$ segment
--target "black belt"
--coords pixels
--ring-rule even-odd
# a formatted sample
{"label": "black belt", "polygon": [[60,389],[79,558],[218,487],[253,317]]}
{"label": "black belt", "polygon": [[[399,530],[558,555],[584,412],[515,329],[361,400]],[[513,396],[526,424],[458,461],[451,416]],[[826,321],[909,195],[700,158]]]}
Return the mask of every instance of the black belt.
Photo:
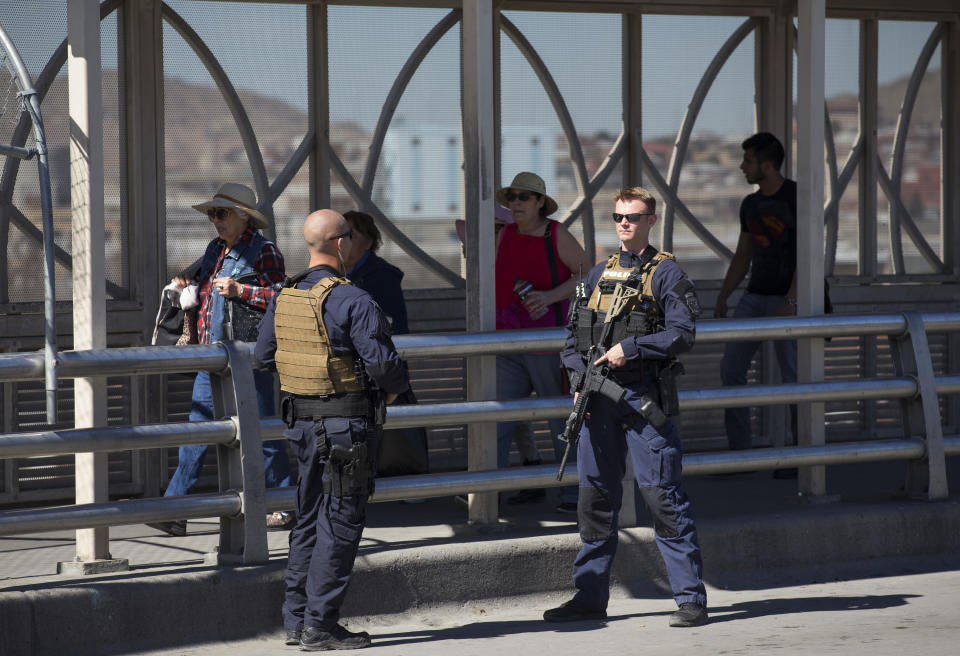
{"label": "black belt", "polygon": [[349,393],[339,395],[308,397],[289,395],[284,397],[282,401],[282,413],[289,426],[292,420],[304,420],[319,419],[327,417],[372,417],[374,413],[374,404],[371,398],[365,393]]}
{"label": "black belt", "polygon": [[660,371],[660,367],[656,366],[651,366],[646,364],[642,367],[632,368],[626,371],[622,368],[612,369],[609,377],[621,385],[626,385],[635,384],[643,382],[651,382],[656,380]]}

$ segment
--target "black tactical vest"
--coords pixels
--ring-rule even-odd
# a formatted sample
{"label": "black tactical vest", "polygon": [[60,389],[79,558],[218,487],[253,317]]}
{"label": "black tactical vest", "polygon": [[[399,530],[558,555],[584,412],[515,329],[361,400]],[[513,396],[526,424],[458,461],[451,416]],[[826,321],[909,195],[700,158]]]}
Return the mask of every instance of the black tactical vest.
{"label": "black tactical vest", "polygon": [[[586,305],[578,308],[574,336],[575,350],[585,355],[594,345],[601,346],[604,351],[626,338],[643,336],[664,330],[663,317],[652,291],[652,279],[659,264],[668,259],[675,259],[671,253],[659,252],[649,245],[634,268],[620,266],[620,256],[618,252],[609,258],[606,266]],[[612,320],[606,343],[601,344],[605,326],[605,321],[618,285],[628,288],[629,296]],[[617,370],[620,375],[641,367],[642,360],[637,359]]]}

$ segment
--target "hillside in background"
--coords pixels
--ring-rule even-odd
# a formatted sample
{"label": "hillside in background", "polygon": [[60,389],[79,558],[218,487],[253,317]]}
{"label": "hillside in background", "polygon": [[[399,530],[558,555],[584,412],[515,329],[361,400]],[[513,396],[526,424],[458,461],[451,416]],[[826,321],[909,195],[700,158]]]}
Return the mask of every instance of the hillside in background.
{"label": "hillside in background", "polygon": [[[198,159],[206,165],[214,165],[212,154],[231,156],[241,142],[234,120],[217,87],[212,85],[192,83],[172,76],[165,79],[166,141],[168,164],[174,171],[197,167]],[[296,148],[307,129],[307,114],[289,102],[246,89],[239,89],[238,93],[249,116],[266,158],[270,160]],[[66,146],[67,81],[65,76],[59,76],[54,82],[43,103],[42,110],[49,143]],[[911,123],[917,126],[938,127],[940,122],[940,70],[926,73],[921,84]],[[105,140],[116,139],[119,131],[119,98],[116,70],[103,70],[103,123]],[[904,77],[878,87],[878,112],[880,125],[895,125],[909,79]],[[856,94],[838,94],[827,99],[829,107],[855,108],[858,101]],[[0,139],[7,141],[11,130],[5,115],[0,130]],[[345,133],[355,137],[363,133],[357,125],[343,125]],[[113,169],[120,163],[105,152],[107,170]],[[6,71],[0,71],[0,88],[7,88],[9,80]]]}
{"label": "hillside in background", "polygon": [[[940,125],[940,97],[941,75],[939,70],[926,72],[918,91],[917,101],[914,107],[911,119],[911,126],[922,126],[935,128]],[[887,84],[878,86],[878,122],[880,126],[895,125],[897,121],[909,80],[909,77],[901,77]],[[848,106],[855,107],[859,97],[855,94],[840,94],[827,99],[828,106]]]}

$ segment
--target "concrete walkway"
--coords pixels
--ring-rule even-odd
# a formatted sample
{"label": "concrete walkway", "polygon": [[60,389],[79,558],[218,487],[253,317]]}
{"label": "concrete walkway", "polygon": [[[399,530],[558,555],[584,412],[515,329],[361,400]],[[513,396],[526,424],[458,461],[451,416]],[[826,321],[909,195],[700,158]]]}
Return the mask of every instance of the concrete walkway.
{"label": "concrete walkway", "polygon": [[[374,643],[362,653],[372,656],[450,656],[487,656],[491,654],[535,654],[617,656],[640,653],[666,656],[700,654],[757,655],[839,655],[901,656],[922,652],[926,656],[952,656],[957,653],[957,628],[960,624],[960,571],[930,574],[898,574],[885,577],[778,586],[775,581],[765,581],[762,588],[727,590],[708,587],[712,605],[710,625],[691,629],[669,628],[665,616],[671,611],[661,600],[613,598],[607,621],[560,625],[541,622],[541,611],[549,606],[549,598],[526,598],[498,604],[478,603],[459,609],[414,613],[388,618],[361,618],[351,622],[353,630],[368,630]],[[279,656],[300,652],[283,644],[280,632],[250,640],[209,643],[200,646],[150,652],[150,656]]]}
{"label": "concrete walkway", "polygon": [[[73,532],[0,539],[0,654],[111,654],[255,637],[278,630],[287,533],[270,533],[271,563],[263,567],[219,568],[203,565],[203,554],[213,550],[218,540],[216,520],[190,522],[187,537],[172,539],[142,525],[111,529],[111,555],[131,560],[131,571],[79,579],[56,576],[56,562],[73,558]],[[920,558],[931,569],[960,569],[960,494],[938,504],[897,499],[903,465],[885,464],[828,467],[828,487],[833,503],[811,503],[797,498],[795,481],[772,479],[769,472],[726,478],[691,477],[686,481],[700,532],[707,581],[715,590],[753,588],[744,582],[777,574],[780,581],[884,576],[902,571]],[[525,595],[560,600],[570,595],[570,567],[579,544],[574,517],[555,512],[554,490],[543,505],[503,506],[503,520],[495,526],[467,526],[465,510],[451,498],[432,499],[421,504],[373,503],[344,617],[388,616],[472,607],[479,602],[501,604]],[[673,608],[651,528],[624,529],[614,574],[617,598],[643,600],[665,614]],[[950,489],[960,493],[960,462],[950,462]]]}

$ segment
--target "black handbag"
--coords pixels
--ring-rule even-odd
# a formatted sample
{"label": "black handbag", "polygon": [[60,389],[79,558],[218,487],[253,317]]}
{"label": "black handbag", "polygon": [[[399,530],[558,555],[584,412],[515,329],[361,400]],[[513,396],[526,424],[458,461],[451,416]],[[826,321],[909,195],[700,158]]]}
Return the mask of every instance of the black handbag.
{"label": "black handbag", "polygon": [[[379,446],[377,462],[377,476],[391,476],[421,474],[429,473],[428,438],[426,431],[422,426],[400,429],[391,429],[382,431]],[[411,388],[404,392],[394,401],[394,405],[405,405],[416,404],[417,400]]]}
{"label": "black handbag", "polygon": [[[264,309],[259,308],[248,305],[237,298],[226,298],[225,302],[223,326],[223,339],[247,342],[256,342],[259,334],[259,325],[265,313]],[[236,281],[241,284],[245,281],[257,282],[257,274],[253,272],[237,277]]]}

